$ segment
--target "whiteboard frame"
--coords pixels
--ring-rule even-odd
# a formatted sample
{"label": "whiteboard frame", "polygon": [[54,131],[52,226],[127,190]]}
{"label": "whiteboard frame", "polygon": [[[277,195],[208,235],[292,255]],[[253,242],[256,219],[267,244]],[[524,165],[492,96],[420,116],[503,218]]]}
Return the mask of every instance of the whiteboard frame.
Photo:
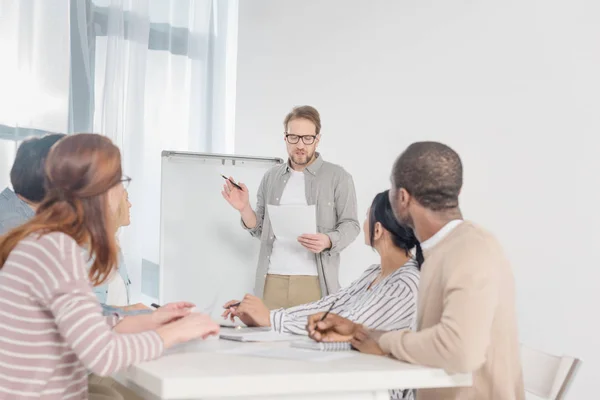
{"label": "whiteboard frame", "polygon": [[282,158],[274,157],[243,156],[212,153],[206,153],[188,152],[164,150],[161,153],[161,182],[160,215],[159,254],[159,272],[158,281],[159,279],[158,301],[163,303],[164,295],[163,279],[164,255],[164,241],[163,234],[164,230],[163,199],[163,193],[164,163],[174,157],[181,157],[191,159],[201,160],[205,159],[212,160],[222,160],[223,165],[229,161],[235,166],[237,161],[272,163],[274,167],[285,162]]}

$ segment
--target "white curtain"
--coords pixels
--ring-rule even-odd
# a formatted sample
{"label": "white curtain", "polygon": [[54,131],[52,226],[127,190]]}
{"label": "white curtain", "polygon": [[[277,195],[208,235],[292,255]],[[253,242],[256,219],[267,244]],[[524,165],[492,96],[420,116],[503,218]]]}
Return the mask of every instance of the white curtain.
{"label": "white curtain", "polygon": [[63,132],[67,130],[69,110],[69,2],[53,0],[22,1],[0,0],[0,122],[2,133],[7,134],[7,127],[23,129],[26,133],[29,129],[36,129]]}
{"label": "white curtain", "polygon": [[25,137],[42,133],[46,131],[57,132],[66,132],[68,128],[69,108],[69,2],[62,0],[30,0],[22,1],[0,0],[0,190],[9,184],[9,173],[15,153],[17,143]]}
{"label": "white curtain", "polygon": [[158,264],[159,258],[160,164],[162,150],[233,153],[235,88],[235,59],[237,36],[237,0],[0,0],[0,158],[0,185],[6,181],[16,145],[22,137],[50,132],[95,132],[107,135],[121,148],[125,173],[133,179],[129,189],[132,205],[132,225],[121,232],[121,241],[132,282],[134,301],[148,300],[140,297],[142,259]]}
{"label": "white curtain", "polygon": [[[229,7],[233,2],[208,0],[180,0],[166,1],[120,0],[104,1],[94,0],[94,20],[101,20],[101,34],[96,33],[94,75],[95,96],[93,130],[111,137],[122,149],[124,172],[133,178],[129,191],[132,204],[132,226],[123,230],[121,238],[129,271],[132,278],[134,294],[140,294],[142,259],[157,265],[159,261],[160,166],[162,150],[173,150],[203,152],[232,152],[232,143],[227,142],[222,120],[228,106],[226,96],[215,92],[215,86],[227,84],[215,80],[215,70],[226,67],[227,58],[220,58],[219,54],[227,44]],[[228,77],[223,75],[220,80],[225,81]]]}

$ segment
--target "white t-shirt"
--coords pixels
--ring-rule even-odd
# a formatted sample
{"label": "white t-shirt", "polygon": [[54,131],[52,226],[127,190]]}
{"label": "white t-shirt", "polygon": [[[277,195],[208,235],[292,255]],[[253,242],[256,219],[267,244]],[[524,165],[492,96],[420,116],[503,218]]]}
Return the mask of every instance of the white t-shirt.
{"label": "white t-shirt", "polygon": [[121,275],[115,270],[108,284],[107,293],[106,304],[114,306],[125,306],[129,305],[128,302],[127,289],[124,281]]}
{"label": "white t-shirt", "polygon": [[[280,241],[275,238],[272,251],[268,273],[280,275],[299,275],[318,276],[315,254],[311,252],[296,241],[292,242],[284,242]],[[291,174],[282,194],[281,198],[280,205],[307,205],[305,190],[305,177],[303,172],[290,170]]]}

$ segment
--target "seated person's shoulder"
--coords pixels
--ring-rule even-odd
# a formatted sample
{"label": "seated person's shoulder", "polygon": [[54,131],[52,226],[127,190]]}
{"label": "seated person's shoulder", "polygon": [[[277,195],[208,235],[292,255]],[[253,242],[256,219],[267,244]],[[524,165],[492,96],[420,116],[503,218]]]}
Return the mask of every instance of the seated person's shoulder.
{"label": "seated person's shoulder", "polygon": [[380,264],[372,264],[364,271],[363,275],[366,275],[374,273],[375,271],[379,271],[380,269]]}
{"label": "seated person's shoulder", "polygon": [[[391,274],[387,279],[383,293],[385,297],[393,298],[398,297],[404,297],[416,294],[419,284],[420,272],[417,266],[417,263],[412,260]],[[378,276],[381,270],[380,264],[375,264],[368,267],[357,281],[365,281],[370,282]]]}
{"label": "seated person's shoulder", "polygon": [[[487,269],[497,270],[498,265],[508,266],[509,264],[502,247],[495,235],[478,225],[466,221],[461,228],[460,236],[458,234],[450,244],[452,249],[451,253],[445,253],[449,258],[466,268]],[[455,270],[456,266],[452,266],[448,263],[444,263]]]}
{"label": "seated person's shoulder", "polygon": [[19,214],[15,212],[5,212],[0,214],[0,235],[4,235],[14,228],[24,224],[27,220]]}
{"label": "seated person's shoulder", "polygon": [[496,237],[489,231],[479,225],[476,224],[469,221],[465,221],[456,229],[460,229],[460,234],[454,236],[452,243],[452,247],[460,250],[481,251],[497,250],[500,246],[500,244]]}
{"label": "seated person's shoulder", "polygon": [[41,243],[51,247],[55,248],[62,253],[68,253],[69,255],[73,252],[77,253],[79,248],[76,241],[72,237],[65,233],[61,232],[49,232],[51,233],[37,234],[33,234],[29,237]]}
{"label": "seated person's shoulder", "polygon": [[417,263],[412,260],[400,268],[398,270],[391,278],[392,283],[401,286],[408,286],[412,289],[417,290],[420,277],[420,271],[417,265]]}
{"label": "seated person's shoulder", "polygon": [[42,271],[46,275],[50,272],[53,276],[58,277],[66,276],[64,271],[70,270],[70,267],[63,269],[65,265],[69,266],[73,263],[78,261],[79,249],[74,239],[65,233],[59,232],[42,233],[38,232],[33,232],[18,243],[14,250],[17,262],[24,263],[33,271],[37,270]]}
{"label": "seated person's shoulder", "polygon": [[15,196],[13,191],[10,188],[6,187],[5,188],[0,190],[0,207],[4,206],[13,200]]}

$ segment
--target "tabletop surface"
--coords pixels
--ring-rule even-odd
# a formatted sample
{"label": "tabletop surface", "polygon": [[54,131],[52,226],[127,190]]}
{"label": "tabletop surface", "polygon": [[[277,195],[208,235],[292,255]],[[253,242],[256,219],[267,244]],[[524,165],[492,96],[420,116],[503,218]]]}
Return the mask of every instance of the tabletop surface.
{"label": "tabletop surface", "polygon": [[442,370],[407,364],[386,357],[361,354],[355,351],[324,355],[320,352],[319,356],[333,358],[322,361],[257,357],[243,352],[266,351],[286,352],[289,348],[289,342],[264,343],[245,343],[223,340],[215,338],[186,344],[169,350],[159,359],[130,367],[121,376],[159,398],[168,399],[286,394],[365,391],[391,389],[469,386],[473,383],[471,374],[450,375]]}

